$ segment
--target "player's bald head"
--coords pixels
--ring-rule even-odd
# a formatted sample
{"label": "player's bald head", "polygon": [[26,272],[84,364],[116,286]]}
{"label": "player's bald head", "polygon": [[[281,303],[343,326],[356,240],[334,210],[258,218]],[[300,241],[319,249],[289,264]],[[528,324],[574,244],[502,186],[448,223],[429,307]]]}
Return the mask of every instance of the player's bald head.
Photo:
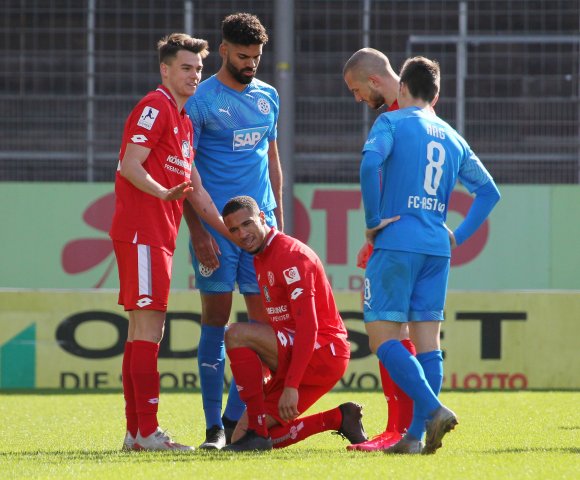
{"label": "player's bald head", "polygon": [[366,78],[372,75],[386,76],[392,69],[388,58],[381,52],[372,48],[363,48],[354,53],[347,61],[343,68],[343,77],[348,73],[352,76],[360,78]]}

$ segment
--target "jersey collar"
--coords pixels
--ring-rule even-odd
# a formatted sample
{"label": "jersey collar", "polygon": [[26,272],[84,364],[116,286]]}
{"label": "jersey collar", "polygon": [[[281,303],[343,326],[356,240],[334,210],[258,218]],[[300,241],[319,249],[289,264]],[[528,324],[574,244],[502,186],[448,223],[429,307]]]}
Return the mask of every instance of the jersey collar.
{"label": "jersey collar", "polygon": [[271,227],[270,230],[266,236],[264,244],[264,247],[260,253],[264,253],[269,246],[272,242],[273,240],[279,233],[275,227]]}
{"label": "jersey collar", "polygon": [[165,95],[175,108],[177,108],[177,104],[173,96],[169,90],[163,85],[159,85],[156,90],[156,91],[160,92]]}

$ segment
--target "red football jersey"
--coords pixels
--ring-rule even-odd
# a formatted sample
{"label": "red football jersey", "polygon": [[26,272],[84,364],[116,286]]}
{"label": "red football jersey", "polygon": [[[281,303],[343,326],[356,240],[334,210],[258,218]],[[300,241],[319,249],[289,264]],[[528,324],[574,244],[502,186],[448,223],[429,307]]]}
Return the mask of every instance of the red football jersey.
{"label": "red football jersey", "polygon": [[166,188],[170,188],[190,179],[193,161],[192,138],[192,124],[184,109],[179,113],[175,99],[166,88],[160,85],[156,90],[146,95],[137,105],[127,119],[124,130],[115,184],[116,201],[115,212],[110,233],[111,238],[115,240],[159,247],[173,253],[182,216],[183,199],[172,201],[164,201],[140,190],[119,174],[120,166],[128,143],[144,146],[151,150],[143,166],[153,179]]}
{"label": "red football jersey", "polygon": [[275,331],[282,346],[292,346],[292,356],[285,382],[285,386],[297,388],[300,382],[314,350],[329,344],[335,356],[350,358],[350,349],[347,340],[347,331],[341,318],[320,259],[309,247],[298,240],[272,229],[268,236],[265,249],[253,259],[259,286],[270,323]]}

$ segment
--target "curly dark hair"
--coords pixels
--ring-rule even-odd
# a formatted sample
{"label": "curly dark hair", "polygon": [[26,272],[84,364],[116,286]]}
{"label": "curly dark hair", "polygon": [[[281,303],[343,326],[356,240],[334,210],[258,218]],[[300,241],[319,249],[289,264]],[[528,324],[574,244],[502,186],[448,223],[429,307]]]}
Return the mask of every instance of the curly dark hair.
{"label": "curly dark hair", "polygon": [[222,21],[222,35],[223,39],[234,44],[242,45],[246,46],[260,44],[265,45],[269,39],[265,28],[261,23],[257,16],[247,13],[236,13],[228,16]]}

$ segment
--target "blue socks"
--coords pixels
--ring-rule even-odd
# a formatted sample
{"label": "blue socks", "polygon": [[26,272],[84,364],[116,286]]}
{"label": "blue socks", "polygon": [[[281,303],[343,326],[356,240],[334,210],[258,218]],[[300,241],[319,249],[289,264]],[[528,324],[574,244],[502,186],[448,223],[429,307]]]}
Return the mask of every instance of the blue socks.
{"label": "blue socks", "polygon": [[377,355],[379,359],[388,371],[395,382],[407,395],[413,399],[416,410],[426,417],[432,412],[441,406],[436,394],[434,393],[427,380],[423,369],[418,360],[397,340],[390,340],[380,345],[377,351]]}
{"label": "blue socks", "polygon": [[[433,392],[438,396],[443,382],[443,358],[441,350],[435,350],[433,351],[417,354],[416,358],[422,367],[427,381]],[[418,439],[422,438],[425,431],[425,424],[427,420],[427,416],[423,415],[417,408],[414,408],[413,419],[408,431],[409,434]]]}
{"label": "blue socks", "polygon": [[215,425],[223,428],[221,417],[224,377],[225,352],[224,341],[225,327],[215,327],[207,325],[202,325],[198,351],[198,365],[199,371],[203,405],[206,423],[208,429]]}
{"label": "blue socks", "polygon": [[[224,382],[225,354],[224,338],[225,332],[225,327],[216,327],[208,325],[202,325],[198,351],[198,366],[206,426],[208,429],[215,425],[221,428],[225,427],[222,421],[222,403]],[[234,379],[232,377],[224,417],[230,420],[237,422],[245,410],[246,406],[239,396]]]}

